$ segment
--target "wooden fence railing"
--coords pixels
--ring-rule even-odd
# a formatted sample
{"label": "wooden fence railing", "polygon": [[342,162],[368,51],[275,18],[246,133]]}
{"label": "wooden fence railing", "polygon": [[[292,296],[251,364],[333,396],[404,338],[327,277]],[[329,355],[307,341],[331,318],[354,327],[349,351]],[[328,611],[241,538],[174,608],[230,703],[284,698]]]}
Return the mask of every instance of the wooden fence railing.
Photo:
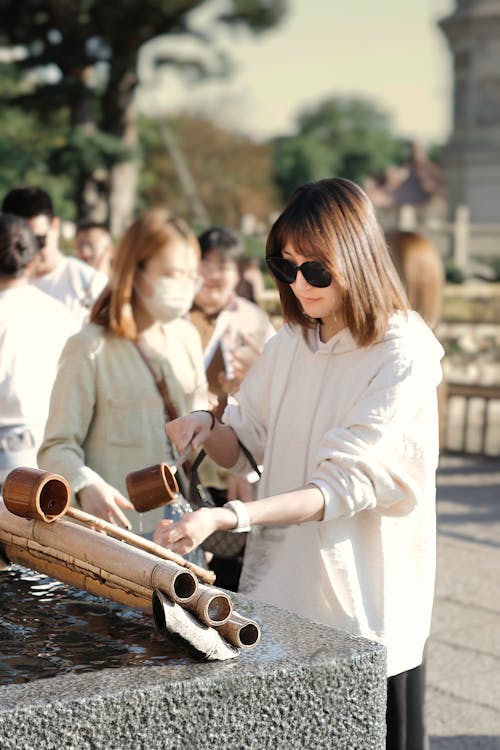
{"label": "wooden fence railing", "polygon": [[[477,385],[447,382],[445,430],[445,450],[477,453],[487,455],[500,455],[500,420],[498,416],[500,412],[500,385]],[[456,419],[451,424],[451,403],[453,399],[460,399],[463,403],[461,425],[457,425]],[[492,414],[495,403],[496,416]],[[473,448],[469,449],[472,441]],[[453,436],[449,431],[453,429]]]}
{"label": "wooden fence railing", "polygon": [[[500,223],[488,223],[471,221],[470,212],[468,206],[457,206],[453,219],[449,220],[433,216],[425,217],[419,217],[416,207],[411,205],[400,207],[397,218],[397,224],[400,229],[422,232],[435,242],[443,257],[451,257],[457,267],[467,274],[470,269],[470,264],[474,255],[492,259],[500,257]],[[490,267],[487,279],[493,279],[495,275],[494,269]],[[482,271],[488,274],[488,266],[483,264]]]}

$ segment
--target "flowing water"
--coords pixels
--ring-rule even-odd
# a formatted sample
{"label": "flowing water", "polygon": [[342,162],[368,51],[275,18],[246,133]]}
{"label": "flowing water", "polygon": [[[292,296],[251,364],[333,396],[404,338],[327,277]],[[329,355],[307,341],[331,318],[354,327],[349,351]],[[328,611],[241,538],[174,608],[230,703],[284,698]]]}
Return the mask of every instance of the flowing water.
{"label": "flowing water", "polygon": [[62,674],[87,672],[108,668],[155,665],[160,666],[176,661],[185,663],[192,660],[184,648],[157,635],[151,617],[141,612],[69,587],[44,575],[14,564],[10,569],[0,572],[0,685],[26,682]]}

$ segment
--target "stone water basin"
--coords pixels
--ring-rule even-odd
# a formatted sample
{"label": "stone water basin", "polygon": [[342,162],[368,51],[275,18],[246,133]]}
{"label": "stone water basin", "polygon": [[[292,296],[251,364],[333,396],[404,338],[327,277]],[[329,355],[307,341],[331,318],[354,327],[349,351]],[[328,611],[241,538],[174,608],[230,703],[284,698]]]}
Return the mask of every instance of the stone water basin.
{"label": "stone water basin", "polygon": [[298,750],[327,748],[341,750],[385,750],[386,657],[383,646],[237,595],[231,597],[238,612],[259,622],[262,630],[262,642],[227,662],[199,662],[181,645],[159,638],[148,615],[73,589],[35,572],[16,566],[0,573],[0,746],[1,750],[212,750],[218,746],[230,750]]}

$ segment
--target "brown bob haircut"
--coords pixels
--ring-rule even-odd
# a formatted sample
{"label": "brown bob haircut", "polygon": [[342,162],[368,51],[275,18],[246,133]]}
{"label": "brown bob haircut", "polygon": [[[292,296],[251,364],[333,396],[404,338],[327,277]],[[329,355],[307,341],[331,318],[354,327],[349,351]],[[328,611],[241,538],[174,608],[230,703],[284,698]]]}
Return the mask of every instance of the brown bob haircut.
{"label": "brown bob haircut", "polygon": [[[404,291],[386,245],[383,234],[378,224],[372,204],[362,189],[351,181],[341,178],[330,178],[304,184],[294,192],[285,208],[270,230],[266,246],[266,258],[280,256],[289,242],[297,253],[320,262],[331,271],[334,283],[338,284],[343,294],[343,318],[353,337],[360,346],[368,346],[382,339],[385,333],[390,315],[398,310],[407,311],[408,305]],[[304,331],[316,325],[316,321],[304,313],[290,286],[276,279],[285,323],[300,325]]]}
{"label": "brown bob haircut", "polygon": [[134,316],[134,283],[137,270],[143,268],[146,262],[166,247],[180,240],[186,244],[186,248],[191,248],[199,259],[200,255],[199,244],[194,234],[183,220],[174,216],[165,208],[156,208],[148,211],[137,218],[126,231],[118,246],[114,257],[112,279],[96,301],[91,311],[90,322],[102,325],[106,330],[119,336],[134,340],[137,336],[137,328]]}

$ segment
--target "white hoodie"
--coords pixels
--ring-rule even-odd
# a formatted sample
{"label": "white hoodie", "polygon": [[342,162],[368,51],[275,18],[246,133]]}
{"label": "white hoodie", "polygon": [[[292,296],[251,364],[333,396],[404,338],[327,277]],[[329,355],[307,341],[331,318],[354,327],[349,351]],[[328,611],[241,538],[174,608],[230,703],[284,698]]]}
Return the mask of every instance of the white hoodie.
{"label": "white hoodie", "polygon": [[[254,528],[248,540],[240,591],[254,598],[291,610],[311,619],[384,643],[388,651],[388,675],[396,674],[419,665],[430,628],[435,572],[435,474],[438,458],[438,424],[436,388],[441,378],[442,347],[416,313],[393,315],[382,342],[360,349],[346,328],[325,344],[320,341],[317,328],[304,338],[301,329],[285,325],[269,343],[244,382],[237,396],[238,404],[228,406],[223,416],[264,469],[258,496],[264,497],[316,484],[325,495],[325,520],[287,527]],[[232,471],[248,469],[242,456]]]}

